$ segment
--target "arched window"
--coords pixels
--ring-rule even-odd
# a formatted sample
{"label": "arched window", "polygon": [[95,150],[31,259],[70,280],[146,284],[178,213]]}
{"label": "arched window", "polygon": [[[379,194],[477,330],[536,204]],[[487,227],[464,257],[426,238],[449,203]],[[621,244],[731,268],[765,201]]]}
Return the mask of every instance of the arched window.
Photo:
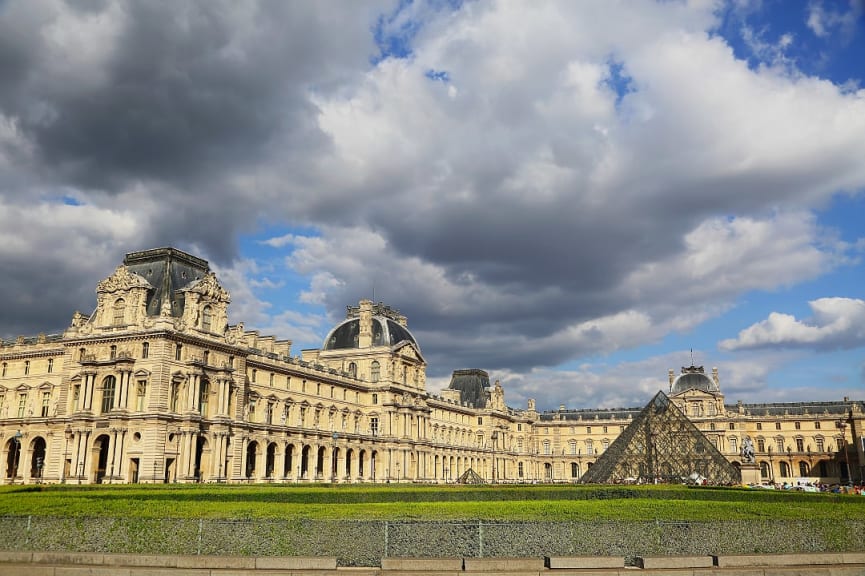
{"label": "arched window", "polygon": [[370,376],[372,382],[378,382],[380,378],[380,363],[377,361],[372,361],[371,366]]}
{"label": "arched window", "polygon": [[203,331],[210,332],[212,327],[212,309],[210,305],[205,305],[202,311],[201,322],[201,328]]}
{"label": "arched window", "polygon": [[580,474],[579,473],[579,467],[578,463],[571,463],[571,477],[574,478],[579,478]]}
{"label": "arched window", "polygon": [[125,325],[124,313],[125,311],[125,302],[122,298],[118,298],[113,305],[113,320],[112,324],[115,326],[121,326]]}
{"label": "arched window", "polygon": [[761,477],[764,478],[769,478],[770,474],[769,470],[769,466],[767,462],[760,462]]}
{"label": "arched window", "polygon": [[799,463],[799,474],[801,477],[805,477],[810,476],[810,471],[807,463],[803,461]]}
{"label": "arched window", "polygon": [[142,359],[147,359],[149,355],[149,342],[143,342],[142,345],[142,350],[141,355]]}
{"label": "arched window", "polygon": [[586,440],[586,454],[589,455],[593,455],[594,453],[593,441],[591,440]]}
{"label": "arched window", "polygon": [[791,471],[789,466],[787,462],[783,461],[781,462],[780,463],[780,475],[783,477],[790,477],[791,475]]}
{"label": "arched window", "polygon": [[114,406],[116,387],[116,377],[109,375],[103,380],[102,393],[102,399],[101,412],[106,413],[112,410]]}

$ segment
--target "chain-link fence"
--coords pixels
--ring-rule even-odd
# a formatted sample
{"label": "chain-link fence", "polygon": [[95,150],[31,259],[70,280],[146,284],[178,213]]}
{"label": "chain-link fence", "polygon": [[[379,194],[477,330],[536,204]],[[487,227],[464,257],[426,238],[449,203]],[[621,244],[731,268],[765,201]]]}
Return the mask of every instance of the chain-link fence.
{"label": "chain-link fence", "polygon": [[152,554],[274,556],[333,556],[341,566],[378,566],[382,557],[481,557],[605,555],[624,556],[630,565],[636,556],[766,553],[865,552],[865,521],[839,520],[676,522],[653,521],[561,522],[492,522],[261,520],[82,518],[34,516],[0,518],[0,549],[21,550]]}

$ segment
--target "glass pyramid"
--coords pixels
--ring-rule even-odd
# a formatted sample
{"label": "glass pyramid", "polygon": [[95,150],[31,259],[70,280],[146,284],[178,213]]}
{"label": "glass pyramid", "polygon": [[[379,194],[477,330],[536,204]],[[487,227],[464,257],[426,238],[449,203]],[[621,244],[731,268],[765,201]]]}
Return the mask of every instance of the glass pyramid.
{"label": "glass pyramid", "polygon": [[662,391],[655,396],[579,481],[583,483],[703,483],[716,485],[737,484],[741,482],[740,473],[674,404]]}

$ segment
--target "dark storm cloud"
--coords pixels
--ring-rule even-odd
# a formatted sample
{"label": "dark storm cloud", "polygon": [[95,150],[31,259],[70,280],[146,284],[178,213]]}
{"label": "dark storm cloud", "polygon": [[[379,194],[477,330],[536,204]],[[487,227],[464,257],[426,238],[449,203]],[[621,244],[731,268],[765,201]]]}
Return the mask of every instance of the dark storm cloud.
{"label": "dark storm cloud", "polygon": [[[277,133],[305,143],[318,137],[313,119],[315,111],[304,95],[313,74],[335,52],[317,44],[314,9],[291,10],[287,4],[261,4],[241,21],[234,21],[224,4],[207,2],[135,2],[128,5],[113,48],[104,63],[103,79],[89,86],[73,86],[49,79],[32,78],[21,86],[24,68],[37,69],[39,64],[11,50],[12,60],[5,75],[7,111],[20,119],[23,131],[32,137],[46,166],[61,172],[68,183],[109,190],[120,188],[128,179],[152,180],[173,183],[195,193],[194,184],[212,171],[257,161]],[[37,118],[27,112],[35,100],[51,110],[51,119]],[[39,54],[43,47],[31,45],[26,51]],[[238,26],[243,26],[245,37],[238,38]]]}
{"label": "dark storm cloud", "polygon": [[[10,209],[5,234],[17,241],[0,250],[0,268],[16,272],[0,284],[0,301],[5,303],[1,331],[4,336],[63,327],[74,309],[93,305],[93,286],[120,262],[125,252],[170,244],[200,253],[215,262],[227,262],[237,255],[237,233],[254,229],[264,216],[277,219],[284,211],[280,187],[262,191],[249,184],[260,170],[277,166],[302,180],[304,167],[329,144],[318,128],[311,93],[326,93],[369,68],[369,56],[376,51],[369,29],[378,11],[378,4],[349,4],[337,10],[320,3],[191,0],[130,2],[19,0],[0,4],[0,205]],[[11,206],[41,206],[14,216]],[[63,206],[72,196],[80,207]]]}

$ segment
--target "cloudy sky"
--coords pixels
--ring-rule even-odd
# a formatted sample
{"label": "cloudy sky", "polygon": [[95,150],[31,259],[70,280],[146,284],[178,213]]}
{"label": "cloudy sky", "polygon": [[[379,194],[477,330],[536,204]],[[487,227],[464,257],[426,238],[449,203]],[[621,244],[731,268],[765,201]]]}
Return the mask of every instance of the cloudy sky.
{"label": "cloudy sky", "polygon": [[294,341],[294,350],[318,347],[330,327],[361,297],[384,301],[405,313],[427,360],[430,390],[445,387],[452,369],[482,367],[505,386],[507,403],[520,408],[532,396],[541,408],[640,406],[667,383],[666,370],[694,363],[719,368],[727,402],[865,398],[865,0],[524,1],[278,2],[249,0],[0,0],[0,337],[62,331],[75,310],[92,311],[95,285],[130,251],[172,245],[207,258],[232,293],[231,320]]}

